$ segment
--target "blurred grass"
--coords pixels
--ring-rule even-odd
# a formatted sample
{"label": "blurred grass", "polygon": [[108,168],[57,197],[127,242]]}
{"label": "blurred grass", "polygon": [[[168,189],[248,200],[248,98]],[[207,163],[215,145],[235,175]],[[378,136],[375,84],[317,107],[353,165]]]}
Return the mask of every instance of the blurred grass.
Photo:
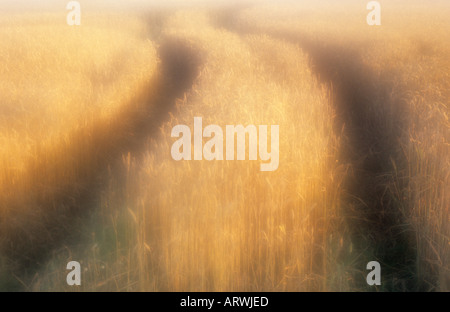
{"label": "blurred grass", "polygon": [[[26,26],[28,17],[20,22],[2,17],[2,41],[15,43],[0,48],[0,59],[9,66],[1,68],[0,140],[1,144],[0,199],[4,206],[13,198],[18,204],[0,208],[4,221],[11,206],[23,209],[36,200],[28,194],[64,184],[70,197],[75,194],[80,174],[77,168],[97,168],[102,160],[85,140],[116,128],[110,139],[129,127],[114,125],[133,103],[142,88],[148,87],[158,62],[154,48],[164,37],[186,42],[203,62],[199,76],[188,93],[182,94],[157,133],[142,143],[143,156],[123,151],[117,164],[108,166],[105,180],[93,203],[89,202],[91,213],[76,223],[81,239],[53,250],[49,261],[25,281],[11,275],[3,288],[19,284],[26,290],[111,291],[330,291],[363,290],[354,279],[359,276],[364,282],[367,271],[358,265],[363,252],[355,246],[351,225],[346,218],[346,181],[355,173],[353,164],[342,162],[341,154],[346,140],[345,128],[336,128],[336,110],[331,104],[337,90],[322,81],[306,48],[274,34],[301,35],[321,44],[325,50],[338,46],[358,53],[362,62],[370,71],[373,80],[393,87],[407,124],[395,143],[404,164],[392,159],[392,169],[383,188],[396,203],[402,217],[401,226],[414,229],[417,279],[428,284],[428,290],[448,290],[449,277],[448,150],[449,46],[444,39],[449,29],[444,10],[424,11],[422,6],[413,5],[407,10],[397,3],[383,5],[382,27],[369,28],[365,23],[366,9],[362,6],[321,5],[258,6],[237,11],[180,10],[144,15],[146,20],[128,17],[117,23],[109,17],[92,16],[92,20],[78,30],[63,25],[55,30],[53,17],[36,21],[37,27]],[[202,116],[204,124],[280,125],[280,167],[271,173],[259,172],[259,161],[174,161],[170,155],[172,127],[179,124],[193,125],[193,116]],[[72,260],[80,261],[83,271],[81,288],[67,287],[65,265]],[[44,206],[37,215],[30,214],[37,225],[46,217]],[[50,241],[52,233],[47,233],[39,243]],[[2,258],[3,271],[11,264]],[[166,54],[178,49],[175,44]]]}

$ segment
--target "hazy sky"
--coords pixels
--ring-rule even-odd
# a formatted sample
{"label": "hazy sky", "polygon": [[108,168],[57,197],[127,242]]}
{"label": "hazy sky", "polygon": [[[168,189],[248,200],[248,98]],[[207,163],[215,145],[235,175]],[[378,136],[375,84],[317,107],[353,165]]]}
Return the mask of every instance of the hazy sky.
{"label": "hazy sky", "polygon": [[[159,0],[161,1],[155,0],[78,0],[82,7],[87,8],[106,8],[104,9],[113,8],[135,8],[171,6],[200,5],[207,5],[241,3],[248,1],[257,2],[255,1],[262,2],[257,0]],[[20,11],[37,10],[60,10],[65,8],[69,0],[0,0],[0,8],[3,10],[16,10]]]}
{"label": "hazy sky", "polygon": [[[83,10],[95,9],[100,10],[117,9],[121,10],[132,9],[150,9],[153,7],[176,7],[178,8],[195,5],[210,6],[252,3],[262,4],[263,3],[294,3],[296,4],[303,3],[307,6],[327,5],[332,4],[336,5],[338,3],[343,6],[352,3],[358,3],[364,6],[370,0],[343,0],[339,1],[327,0],[78,0]],[[38,11],[65,11],[68,0],[0,0],[0,12],[15,12]],[[413,4],[417,4],[426,5],[424,4],[435,5],[444,4],[446,8],[450,4],[450,0],[436,0],[432,1],[416,0],[389,0],[389,4],[395,3],[407,6]],[[383,5],[387,0],[378,1]]]}

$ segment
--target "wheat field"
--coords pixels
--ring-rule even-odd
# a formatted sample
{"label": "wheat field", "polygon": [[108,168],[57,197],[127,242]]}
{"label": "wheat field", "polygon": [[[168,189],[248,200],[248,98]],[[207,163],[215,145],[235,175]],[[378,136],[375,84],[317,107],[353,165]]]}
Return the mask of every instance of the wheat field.
{"label": "wheat field", "polygon": [[[450,286],[449,179],[450,170],[448,104],[450,85],[449,4],[438,2],[430,8],[416,2],[395,1],[382,4],[382,26],[368,26],[365,20],[368,10],[358,2],[349,0],[338,4],[327,1],[293,4],[256,1],[238,5],[198,4],[161,7],[149,5],[142,9],[85,9],[80,27],[65,24],[65,12],[1,13],[0,91],[0,290],[54,291],[448,291]],[[177,125],[193,126],[195,117],[202,117],[203,125],[279,125],[279,167],[271,172],[260,171],[261,160],[244,160],[173,160],[171,130]],[[79,287],[66,285],[67,263],[74,260],[81,262],[82,282]],[[368,287],[366,263],[375,260],[382,265],[382,285]]]}

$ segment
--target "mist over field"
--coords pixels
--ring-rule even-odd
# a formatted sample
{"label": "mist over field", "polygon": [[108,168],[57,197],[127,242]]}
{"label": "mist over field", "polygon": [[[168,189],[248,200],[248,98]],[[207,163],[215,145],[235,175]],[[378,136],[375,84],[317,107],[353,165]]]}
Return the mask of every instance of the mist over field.
{"label": "mist over field", "polygon": [[[0,176],[0,291],[450,291],[449,160],[450,28],[448,1],[381,1],[381,25],[368,25],[367,1],[143,1],[81,1],[80,25],[69,25],[67,1],[0,1]],[[76,261],[81,265],[81,286],[67,285],[67,262]],[[377,261],[381,267],[381,285],[367,284],[368,262]],[[229,126],[236,130],[230,145]],[[247,130],[240,137],[238,125]]]}

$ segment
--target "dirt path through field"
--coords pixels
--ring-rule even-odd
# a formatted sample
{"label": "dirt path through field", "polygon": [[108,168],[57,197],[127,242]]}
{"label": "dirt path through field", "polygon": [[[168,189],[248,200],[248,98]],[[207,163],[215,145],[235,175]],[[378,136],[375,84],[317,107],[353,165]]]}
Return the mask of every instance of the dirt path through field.
{"label": "dirt path through field", "polygon": [[[145,105],[125,105],[123,114],[117,116],[117,121],[99,128],[91,138],[78,138],[89,142],[78,146],[73,143],[73,160],[62,164],[55,161],[55,165],[49,168],[38,163],[32,166],[38,175],[51,174],[60,170],[59,166],[69,166],[77,171],[77,178],[67,187],[62,188],[57,185],[47,185],[37,186],[30,190],[17,190],[12,186],[11,199],[3,203],[4,208],[12,212],[0,218],[0,250],[3,272],[0,272],[0,289],[26,289],[40,267],[46,263],[54,250],[78,241],[85,233],[80,233],[83,224],[99,205],[100,195],[110,174],[119,175],[123,174],[122,155],[130,154],[139,159],[143,152],[145,140],[158,134],[159,127],[166,121],[177,100],[191,87],[196,76],[201,62],[196,53],[184,42],[178,39],[163,38],[160,42],[159,55],[161,62],[155,84],[150,86],[148,93],[138,97],[140,101],[145,101]],[[27,194],[23,199],[16,194]],[[46,189],[54,189],[49,194]]]}
{"label": "dirt path through field", "polygon": [[337,115],[334,127],[337,135],[341,135],[340,163],[350,165],[351,170],[346,179],[343,202],[343,208],[347,224],[350,230],[352,243],[359,256],[353,266],[357,268],[354,278],[358,290],[368,287],[364,278],[367,274],[366,265],[369,261],[377,260],[382,266],[382,290],[389,291],[416,290],[427,290],[429,286],[416,279],[416,251],[415,232],[407,222],[404,213],[410,208],[401,193],[408,181],[401,176],[406,164],[400,145],[408,128],[404,107],[398,87],[389,84],[396,77],[380,77],[368,66],[364,63],[361,54],[363,49],[350,44],[323,42],[314,40],[299,32],[279,31],[265,31],[240,24],[236,18],[240,8],[221,15],[217,26],[242,35],[267,35],[299,46],[311,57],[311,66],[319,81],[332,89],[332,103]]}
{"label": "dirt path through field", "polygon": [[[361,48],[351,48],[342,43],[319,42],[297,32],[279,31],[266,31],[244,27],[235,22],[236,10],[232,9],[220,15],[217,26],[244,37],[250,34],[262,34],[297,45],[310,56],[312,68],[318,80],[332,91],[332,104],[337,116],[334,124],[335,134],[341,136],[340,164],[348,165],[350,169],[346,179],[342,208],[349,231],[353,248],[352,256],[344,255],[335,261],[352,261],[354,289],[374,290],[366,285],[366,263],[375,260],[381,263],[382,271],[382,290],[389,291],[416,290],[428,290],[429,286],[418,280],[416,269],[417,262],[415,233],[404,217],[410,206],[401,193],[409,181],[402,176],[406,165],[400,146],[408,127],[402,99],[395,95],[398,87],[389,84],[396,77],[381,77],[361,58]],[[125,127],[113,131],[109,128],[101,129],[89,142],[91,148],[80,150],[74,147],[74,163],[70,162],[64,166],[78,166],[78,173],[74,188],[59,189],[50,195],[41,197],[40,185],[25,200],[15,195],[6,204],[9,210],[18,212],[0,220],[0,268],[9,268],[0,274],[0,290],[27,289],[39,268],[47,262],[55,250],[78,241],[85,233],[80,233],[81,225],[100,203],[100,195],[111,173],[120,181],[123,174],[122,156],[129,153],[138,158],[145,152],[145,139],[156,137],[159,129],[173,110],[177,99],[192,87],[202,62],[197,51],[181,40],[167,38],[160,41],[159,56],[161,61],[156,86],[151,87],[152,91],[142,96],[147,103],[145,108],[126,110],[118,118],[128,120]],[[26,191],[12,189],[11,194],[22,194]],[[79,163],[77,159],[88,159],[87,163]]]}

